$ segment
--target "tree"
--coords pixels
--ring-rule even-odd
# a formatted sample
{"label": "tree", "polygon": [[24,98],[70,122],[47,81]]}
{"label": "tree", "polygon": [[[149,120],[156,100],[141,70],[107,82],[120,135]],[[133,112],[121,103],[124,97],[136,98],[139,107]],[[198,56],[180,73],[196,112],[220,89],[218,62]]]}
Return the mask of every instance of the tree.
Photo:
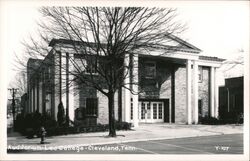
{"label": "tree", "polygon": [[10,82],[8,86],[10,87],[8,88],[18,88],[17,94],[19,98],[24,94],[27,92],[27,79],[25,74],[27,74],[23,71],[18,72],[15,76],[15,79]]}
{"label": "tree", "polygon": [[[47,53],[47,48],[43,45],[53,38],[65,39],[73,41],[71,48],[78,56],[79,58],[69,57],[69,61],[74,65],[74,70],[69,71],[69,74],[73,76],[72,80],[77,82],[94,88],[103,94],[108,98],[109,124],[109,136],[116,137],[114,110],[114,96],[117,90],[123,87],[128,89],[135,94],[139,92],[127,87],[130,85],[138,85],[138,80],[134,80],[134,75],[129,75],[132,69],[138,68],[138,64],[134,64],[134,59],[140,52],[149,53],[154,50],[164,48],[163,55],[170,52],[173,53],[175,49],[166,45],[168,40],[172,41],[173,34],[180,34],[184,29],[184,25],[175,21],[176,13],[176,9],[152,8],[130,7],[123,8],[119,7],[110,8],[112,7],[44,7],[39,10],[46,20],[39,22],[40,32],[40,42],[35,38],[31,37],[29,42],[24,42],[29,55],[37,58],[44,57]],[[124,80],[129,76],[132,81],[128,84]],[[128,62],[126,58],[130,58]]]}
{"label": "tree", "polygon": [[227,60],[223,62],[223,65],[222,65],[220,70],[223,72],[225,78],[237,77],[245,75],[244,74],[244,68],[243,70],[244,64],[244,59],[245,51],[242,49],[238,49],[237,51],[230,55],[230,56]]}
{"label": "tree", "polygon": [[58,106],[58,111],[57,115],[58,125],[61,126],[65,123],[65,114],[64,107],[62,102],[60,102]]}

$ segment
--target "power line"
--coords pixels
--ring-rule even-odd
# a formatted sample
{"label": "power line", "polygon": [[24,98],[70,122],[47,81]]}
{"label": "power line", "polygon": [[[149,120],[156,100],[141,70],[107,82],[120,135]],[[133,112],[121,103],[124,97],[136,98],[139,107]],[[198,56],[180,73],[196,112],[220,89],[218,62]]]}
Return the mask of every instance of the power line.
{"label": "power line", "polygon": [[16,98],[15,97],[17,90],[20,90],[17,88],[11,88],[7,89],[12,93],[12,108],[13,122],[13,126],[16,126],[14,125],[15,121],[15,102]]}

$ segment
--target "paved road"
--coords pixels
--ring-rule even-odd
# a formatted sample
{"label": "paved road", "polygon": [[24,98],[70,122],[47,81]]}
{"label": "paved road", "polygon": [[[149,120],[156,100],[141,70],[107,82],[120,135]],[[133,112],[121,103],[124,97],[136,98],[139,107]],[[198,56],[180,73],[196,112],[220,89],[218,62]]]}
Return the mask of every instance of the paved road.
{"label": "paved road", "polygon": [[9,150],[8,153],[34,153],[39,154],[44,153],[59,154],[57,153],[68,154],[243,154],[243,134],[227,134],[229,135],[224,135],[206,136],[185,138],[171,139],[162,140],[146,141],[133,142],[125,143],[112,144],[89,146],[76,147],[72,150],[54,149],[49,149],[51,144],[46,144],[46,150],[38,151],[30,151],[32,150],[27,151],[23,150],[21,151],[17,151]]}

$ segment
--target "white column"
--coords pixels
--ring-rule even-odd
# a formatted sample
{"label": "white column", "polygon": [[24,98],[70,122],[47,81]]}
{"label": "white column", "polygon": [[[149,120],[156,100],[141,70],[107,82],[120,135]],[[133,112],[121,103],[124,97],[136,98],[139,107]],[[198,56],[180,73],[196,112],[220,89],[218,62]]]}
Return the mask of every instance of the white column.
{"label": "white column", "polygon": [[71,82],[69,85],[69,116],[70,120],[74,121],[74,109],[75,111],[74,102],[74,91],[75,93],[74,88],[74,81],[73,83],[72,81],[74,77],[71,73],[74,71],[74,67],[71,60],[73,58],[73,54],[69,54],[68,60],[69,64],[69,73],[68,71],[69,77],[69,82]]}
{"label": "white column", "polygon": [[31,88],[30,92],[31,90],[30,95],[30,99],[29,97],[30,101],[30,112],[29,110],[30,113],[35,112],[33,110],[34,106],[33,108],[34,102],[33,104],[34,100],[34,95],[33,97],[34,88],[35,87],[31,86]]}
{"label": "white column", "polygon": [[131,93],[129,89],[130,89],[130,75],[129,71],[127,67],[129,67],[129,54],[127,54],[125,55],[124,66],[125,66],[124,75],[125,79],[124,80],[124,87],[125,85],[124,92],[124,120],[126,122],[130,122],[130,118],[131,98]]}
{"label": "white column", "polygon": [[187,120],[187,124],[191,124],[192,122],[192,118],[191,103],[191,60],[187,60],[186,63],[186,112]]}
{"label": "white column", "polygon": [[60,75],[59,77],[60,71],[59,63],[60,59],[60,55],[59,52],[56,52],[54,53],[55,57],[54,61],[55,67],[55,74],[54,85],[55,83],[54,90],[55,94],[53,100],[54,98],[54,107],[52,107],[54,111],[53,111],[54,113],[54,117],[56,121],[57,119],[58,106],[60,102],[60,97],[59,92],[60,94],[59,90],[60,92]]}
{"label": "white column", "polygon": [[198,108],[198,66],[196,61],[193,61],[193,96],[194,112],[194,123],[197,124],[198,124],[199,113]]}
{"label": "white column", "polygon": [[61,52],[61,63],[62,61],[61,68],[61,83],[62,81],[61,85],[63,86],[61,86],[62,96],[62,101],[65,111],[65,115],[66,113],[66,54],[65,52]]}
{"label": "white column", "polygon": [[139,104],[138,99],[139,99],[138,94],[138,54],[135,54],[133,57],[133,68],[132,70],[133,74],[132,72],[133,78],[133,84],[132,86],[134,94],[133,95],[133,121],[135,129],[137,126],[138,128],[138,102]]}
{"label": "white column", "polygon": [[34,90],[34,111],[32,112],[36,112],[38,110],[37,105],[37,83],[35,83]]}
{"label": "white column", "polygon": [[210,70],[210,115],[211,117],[215,117],[214,112],[214,104],[215,106],[214,100],[215,96],[214,95],[215,91],[214,93],[215,86],[214,77],[214,67],[211,67]]}
{"label": "white column", "polygon": [[[42,89],[43,91],[42,86],[42,82],[43,81],[39,82],[39,107],[38,108],[40,113],[44,112],[43,111],[43,100],[42,97],[43,99],[42,94]],[[46,112],[46,111],[45,110],[45,112]]]}
{"label": "white column", "polygon": [[214,93],[215,91],[214,96],[215,97],[214,100],[215,98],[214,102],[215,106],[214,104],[215,108],[215,112],[214,110],[215,115],[214,113],[216,119],[217,117],[218,119],[218,111],[219,113],[218,108],[219,108],[218,105],[218,90],[217,75],[217,70],[215,67],[214,72],[214,87],[215,85]]}
{"label": "white column", "polygon": [[51,94],[47,94],[45,97],[46,102],[44,103],[46,104],[45,107],[45,111],[46,113],[49,109],[50,112],[51,108]]}

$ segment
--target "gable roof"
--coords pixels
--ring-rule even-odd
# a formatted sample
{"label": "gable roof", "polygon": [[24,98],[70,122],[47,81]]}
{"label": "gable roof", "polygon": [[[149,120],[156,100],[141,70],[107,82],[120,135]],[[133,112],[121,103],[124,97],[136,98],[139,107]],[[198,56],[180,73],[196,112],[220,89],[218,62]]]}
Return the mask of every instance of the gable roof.
{"label": "gable roof", "polygon": [[[185,41],[182,39],[178,37],[173,35],[174,34],[168,34],[167,37],[179,43],[180,43],[180,47],[186,49],[184,48],[195,51],[198,53],[202,51],[202,50],[189,43],[186,41]],[[178,47],[177,45],[176,47]]]}
{"label": "gable roof", "polygon": [[[166,34],[166,41],[164,45],[156,45],[152,44],[152,48],[160,49],[171,50],[185,52],[196,53],[200,53],[202,50],[187,42],[178,37],[171,34]],[[54,46],[54,45],[59,43],[73,45],[83,45],[84,42],[80,41],[65,39],[52,39],[49,44],[50,47]],[[93,42],[88,42],[87,44],[92,46],[93,45],[94,47],[95,43]],[[106,44],[101,44],[104,45]]]}

